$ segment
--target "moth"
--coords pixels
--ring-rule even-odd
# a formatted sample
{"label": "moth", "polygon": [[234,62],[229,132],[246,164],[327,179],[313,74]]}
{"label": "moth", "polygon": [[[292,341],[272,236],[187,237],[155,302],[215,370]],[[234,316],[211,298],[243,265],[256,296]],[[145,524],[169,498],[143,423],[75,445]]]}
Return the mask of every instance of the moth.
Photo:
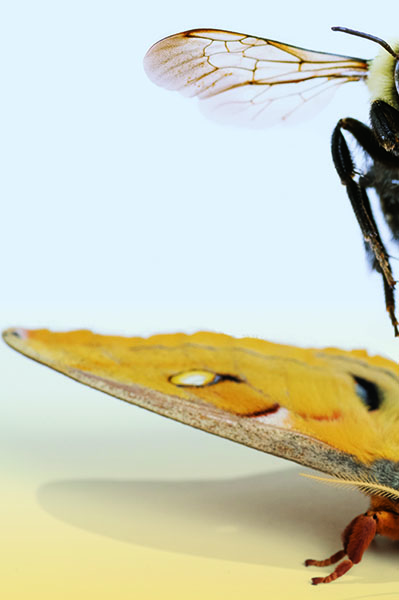
{"label": "moth", "polygon": [[333,348],[307,349],[250,338],[237,339],[223,334],[209,333],[158,335],[147,338],[98,335],[85,330],[57,333],[46,330],[17,329],[6,330],[3,335],[7,344],[23,354],[93,388],[172,419],[273,455],[279,456],[330,475],[333,481],[358,488],[370,497],[370,509],[352,520],[343,532],[341,549],[325,560],[307,560],[304,565],[326,567],[338,563],[329,574],[312,578],[312,584],[328,583],[343,575],[362,559],[363,554],[377,534],[399,540],[399,372],[396,363],[379,356],[370,356],[364,350],[345,351]]}
{"label": "moth", "polygon": [[[153,82],[168,89],[177,90],[187,96],[197,96],[201,101],[201,108],[212,117],[226,122],[262,127],[281,121],[289,122],[311,116],[328,100],[339,86],[348,82],[366,81],[371,94],[370,127],[353,118],[341,118],[333,131],[331,142],[332,157],[337,173],[345,187],[360,228],[371,267],[381,274],[384,289],[385,303],[395,334],[399,335],[398,322],[395,314],[394,277],[389,256],[379,231],[366,189],[374,188],[379,198],[382,211],[394,240],[399,241],[399,44],[394,49],[386,42],[374,36],[342,27],[333,27],[333,29],[369,39],[382,45],[381,53],[373,60],[369,60],[308,50],[269,39],[233,32],[210,29],[190,30],[167,37],[151,47],[144,58],[145,71]],[[368,156],[370,163],[363,173],[356,164],[343,133],[348,132]]]}

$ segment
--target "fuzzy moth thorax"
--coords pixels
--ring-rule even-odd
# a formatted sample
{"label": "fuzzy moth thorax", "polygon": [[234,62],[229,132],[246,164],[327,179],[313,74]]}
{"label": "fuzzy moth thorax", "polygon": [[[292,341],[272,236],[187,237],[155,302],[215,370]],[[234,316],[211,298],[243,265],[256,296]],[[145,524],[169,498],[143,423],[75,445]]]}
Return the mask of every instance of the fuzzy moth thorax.
{"label": "fuzzy moth thorax", "polygon": [[377,522],[376,533],[394,540],[399,540],[399,501],[378,496],[371,497],[371,504],[368,512]]}
{"label": "fuzzy moth thorax", "polygon": [[[399,98],[397,88],[395,82],[395,70],[397,59],[383,48],[374,59],[370,61],[370,65],[367,79],[367,83],[371,96],[372,101],[379,100],[383,100],[394,108],[399,109]],[[399,49],[399,43],[395,42],[391,46],[397,53]]]}
{"label": "fuzzy moth thorax", "polygon": [[399,499],[391,497],[385,497],[377,494],[370,496],[370,510],[379,511],[385,511],[393,513],[399,515]]}

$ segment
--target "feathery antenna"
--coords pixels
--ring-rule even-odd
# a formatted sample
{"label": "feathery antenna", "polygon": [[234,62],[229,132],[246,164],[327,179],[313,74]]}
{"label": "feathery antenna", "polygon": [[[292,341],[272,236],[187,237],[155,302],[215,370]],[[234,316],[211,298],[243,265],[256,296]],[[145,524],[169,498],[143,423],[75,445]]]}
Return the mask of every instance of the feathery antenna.
{"label": "feathery antenna", "polygon": [[337,476],[331,477],[324,477],[305,473],[301,473],[302,476],[329,484],[339,486],[347,486],[358,489],[367,495],[373,495],[387,498],[393,500],[399,501],[399,491],[387,486],[377,483],[372,477],[359,480]]}

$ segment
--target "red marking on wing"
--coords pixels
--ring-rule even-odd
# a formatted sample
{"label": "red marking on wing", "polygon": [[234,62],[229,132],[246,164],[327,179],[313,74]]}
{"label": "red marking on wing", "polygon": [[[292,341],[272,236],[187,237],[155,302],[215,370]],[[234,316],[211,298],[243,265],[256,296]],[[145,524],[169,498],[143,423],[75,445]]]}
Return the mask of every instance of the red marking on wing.
{"label": "red marking on wing", "polygon": [[267,416],[275,413],[279,410],[280,406],[277,402],[271,406],[271,407],[250,413],[245,415],[247,417],[254,417]]}
{"label": "red marking on wing", "polygon": [[307,419],[311,419],[319,421],[332,421],[340,419],[342,417],[342,413],[338,411],[334,411],[331,415],[311,415],[304,413],[298,413],[302,418]]}

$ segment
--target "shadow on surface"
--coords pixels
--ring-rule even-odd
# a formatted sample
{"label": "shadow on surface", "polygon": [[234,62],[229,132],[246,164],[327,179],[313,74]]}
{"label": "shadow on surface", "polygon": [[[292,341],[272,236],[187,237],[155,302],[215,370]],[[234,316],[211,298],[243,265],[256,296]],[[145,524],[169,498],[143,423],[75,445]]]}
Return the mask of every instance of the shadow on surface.
{"label": "shadow on surface", "polygon": [[[226,480],[176,481],[146,481],[78,480],[49,482],[38,489],[39,504],[51,515],[62,521],[88,531],[128,543],[169,551],[256,564],[287,565],[288,556],[292,554],[294,567],[309,555],[318,559],[340,548],[340,533],[350,520],[365,509],[367,501],[358,494],[349,494],[299,477],[300,468]],[[374,550],[382,557],[392,551],[390,546],[380,542]]]}

